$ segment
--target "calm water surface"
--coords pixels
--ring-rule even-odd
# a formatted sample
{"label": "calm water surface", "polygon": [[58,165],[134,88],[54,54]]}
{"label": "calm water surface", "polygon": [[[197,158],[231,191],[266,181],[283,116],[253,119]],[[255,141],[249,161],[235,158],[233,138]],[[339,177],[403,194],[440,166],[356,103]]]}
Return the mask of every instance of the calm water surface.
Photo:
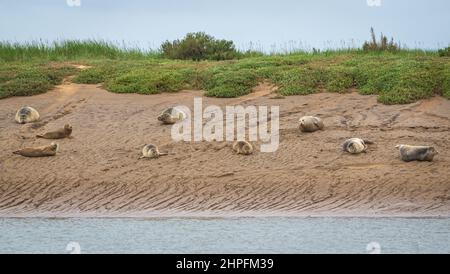
{"label": "calm water surface", "polygon": [[184,219],[177,218],[161,219],[100,219],[82,218],[78,219],[0,218],[0,253],[70,253],[65,249],[79,251],[83,253],[368,253],[367,248],[368,244],[382,253],[450,253],[450,218],[439,219],[423,218],[270,218]]}

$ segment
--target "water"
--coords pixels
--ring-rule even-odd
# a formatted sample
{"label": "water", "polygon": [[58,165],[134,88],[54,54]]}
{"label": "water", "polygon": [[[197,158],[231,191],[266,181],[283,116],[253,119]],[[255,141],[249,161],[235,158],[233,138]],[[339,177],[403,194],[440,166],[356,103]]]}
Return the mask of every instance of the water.
{"label": "water", "polygon": [[69,245],[69,250],[79,245],[81,253],[369,253],[366,249],[370,242],[375,248],[379,243],[380,253],[450,253],[450,218],[439,219],[419,218],[270,218],[175,219],[80,219],[0,218],[0,253],[69,253],[65,250],[70,242],[76,242]]}

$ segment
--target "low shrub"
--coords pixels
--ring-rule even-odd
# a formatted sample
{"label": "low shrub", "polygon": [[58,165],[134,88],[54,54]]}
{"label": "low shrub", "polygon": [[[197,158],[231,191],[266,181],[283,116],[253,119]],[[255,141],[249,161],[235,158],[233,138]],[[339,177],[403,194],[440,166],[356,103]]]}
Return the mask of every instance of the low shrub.
{"label": "low shrub", "polygon": [[446,47],[448,48],[440,49],[438,51],[439,56],[444,57],[450,57],[450,47]]}
{"label": "low shrub", "polygon": [[164,57],[171,59],[178,59],[199,61],[200,60],[228,60],[238,58],[238,53],[234,45],[233,41],[215,39],[215,38],[203,32],[199,32],[195,33],[188,33],[182,40],[166,41],[160,46]]}
{"label": "low shrub", "polygon": [[258,85],[258,78],[255,72],[251,70],[245,69],[236,71],[232,70],[223,71],[213,74],[210,80],[206,85],[206,96],[226,98],[242,96],[250,93],[254,87]]}

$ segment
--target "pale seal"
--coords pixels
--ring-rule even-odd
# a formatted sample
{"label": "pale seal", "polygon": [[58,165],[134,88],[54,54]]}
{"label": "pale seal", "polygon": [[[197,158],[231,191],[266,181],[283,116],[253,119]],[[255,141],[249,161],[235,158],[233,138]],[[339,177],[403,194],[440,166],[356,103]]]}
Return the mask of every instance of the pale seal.
{"label": "pale seal", "polygon": [[400,153],[401,159],[406,162],[415,161],[433,161],[434,156],[438,154],[438,152],[434,147],[430,146],[421,146],[401,145],[397,145],[396,148],[398,148]]}
{"label": "pale seal", "polygon": [[347,139],[342,145],[343,150],[349,153],[353,154],[357,154],[361,153],[366,152],[367,148],[367,144],[372,144],[373,142],[366,140],[365,140],[358,138],[349,138],[351,139]]}
{"label": "pale seal", "polygon": [[21,149],[17,151],[14,151],[13,154],[22,155],[20,156],[29,157],[40,157],[51,156],[55,156],[56,154],[59,149],[59,145],[56,143],[51,143],[50,145],[35,147],[29,147]]}
{"label": "pale seal", "polygon": [[323,130],[324,128],[324,124],[322,120],[320,118],[312,116],[304,116],[299,119],[299,129],[303,132],[313,132],[319,130]]}
{"label": "pale seal", "polygon": [[38,112],[38,111],[33,108],[28,106],[23,106],[25,107],[21,107],[17,112],[15,117],[15,121],[20,124],[30,123],[39,120],[40,116]]}
{"label": "pale seal", "polygon": [[185,112],[175,107],[172,107],[165,110],[158,116],[158,120],[165,124],[174,124],[187,118],[187,116]]}
{"label": "pale seal", "polygon": [[249,142],[241,140],[242,141],[235,141],[233,145],[233,151],[234,151],[238,154],[249,155],[253,153],[253,147]]}
{"label": "pale seal", "polygon": [[138,159],[148,158],[152,159],[155,158],[159,158],[160,156],[164,156],[169,154],[167,153],[161,153],[156,145],[150,144],[148,144],[144,146],[142,150],[142,156]]}
{"label": "pale seal", "polygon": [[68,137],[70,137],[70,136],[72,132],[72,126],[68,124],[67,123],[64,127],[55,131],[51,131],[41,135],[36,135],[37,138],[52,139],[60,139]]}

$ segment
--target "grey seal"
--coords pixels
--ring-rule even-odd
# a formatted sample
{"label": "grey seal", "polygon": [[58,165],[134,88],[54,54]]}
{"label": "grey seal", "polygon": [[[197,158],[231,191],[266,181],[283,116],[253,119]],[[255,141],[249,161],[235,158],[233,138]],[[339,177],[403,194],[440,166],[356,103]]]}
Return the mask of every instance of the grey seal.
{"label": "grey seal", "polygon": [[18,150],[13,152],[13,154],[22,155],[20,156],[29,157],[38,157],[55,156],[59,149],[59,145],[56,143],[51,143],[50,145],[35,147],[29,147]]}
{"label": "grey seal", "polygon": [[51,131],[41,135],[36,135],[37,138],[52,139],[60,139],[68,137],[70,137],[70,136],[72,132],[72,127],[70,124],[66,124],[63,128],[53,131]]}
{"label": "grey seal", "polygon": [[22,124],[34,122],[39,120],[40,116],[37,110],[33,108],[28,106],[23,106],[25,107],[21,107],[17,112],[15,116],[15,121],[20,124]]}
{"label": "grey seal", "polygon": [[299,129],[303,132],[314,132],[318,130],[323,130],[324,128],[324,124],[322,120],[320,118],[312,116],[304,116],[299,119]]}
{"label": "grey seal", "polygon": [[248,155],[249,155],[253,153],[253,146],[249,142],[242,140],[238,141],[235,141],[233,145],[233,152],[234,150],[237,154]]}
{"label": "grey seal", "polygon": [[406,162],[415,161],[433,161],[434,156],[440,153],[433,147],[431,146],[421,146],[401,145],[397,145],[396,148],[398,148],[400,153],[401,159]]}
{"label": "grey seal", "polygon": [[142,156],[138,159],[149,158],[151,159],[158,158],[161,156],[164,156],[169,154],[167,153],[161,153],[156,145],[150,144],[148,144],[144,146],[142,150]]}

